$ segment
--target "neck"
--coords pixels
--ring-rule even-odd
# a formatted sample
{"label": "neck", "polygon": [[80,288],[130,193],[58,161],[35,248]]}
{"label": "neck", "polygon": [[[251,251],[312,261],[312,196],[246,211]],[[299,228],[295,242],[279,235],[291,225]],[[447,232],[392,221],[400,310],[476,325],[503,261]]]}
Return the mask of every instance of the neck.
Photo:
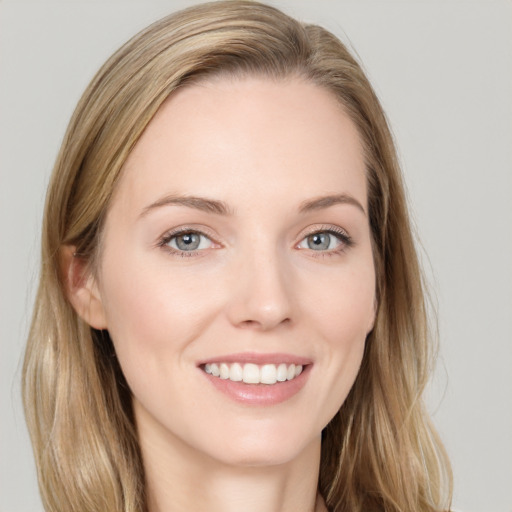
{"label": "neck", "polygon": [[165,442],[145,436],[141,436],[141,444],[147,485],[148,505],[149,512],[177,512],[199,510],[207,510],[211,512],[260,512],[264,510],[270,512],[319,512],[327,510],[322,500],[317,494],[318,475],[320,459],[320,439],[315,439],[293,460],[282,464],[253,466],[233,465],[213,459],[186,445]]}
{"label": "neck", "polygon": [[325,510],[317,500],[316,481],[313,486],[309,481],[302,486],[295,485],[300,481],[274,474],[276,472],[263,468],[259,471],[217,471],[212,474],[198,476],[195,483],[190,479],[182,479],[170,481],[167,477],[153,478],[149,486],[149,512],[173,512],[193,510],[207,510],[211,512],[238,512],[242,510],[246,512],[260,512],[264,510],[270,512],[311,512]]}

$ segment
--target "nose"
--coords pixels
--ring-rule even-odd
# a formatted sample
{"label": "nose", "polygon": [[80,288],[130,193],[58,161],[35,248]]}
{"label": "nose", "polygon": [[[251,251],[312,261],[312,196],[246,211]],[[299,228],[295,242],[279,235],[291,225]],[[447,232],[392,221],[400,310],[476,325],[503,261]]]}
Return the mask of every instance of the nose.
{"label": "nose", "polygon": [[227,306],[227,315],[232,325],[241,328],[249,328],[257,330],[266,331],[292,322],[293,305],[294,301],[290,271],[287,267],[285,262],[280,259],[278,254],[265,255],[259,254],[249,258],[245,258],[238,266],[238,272],[232,274],[231,279],[232,284],[229,302]]}

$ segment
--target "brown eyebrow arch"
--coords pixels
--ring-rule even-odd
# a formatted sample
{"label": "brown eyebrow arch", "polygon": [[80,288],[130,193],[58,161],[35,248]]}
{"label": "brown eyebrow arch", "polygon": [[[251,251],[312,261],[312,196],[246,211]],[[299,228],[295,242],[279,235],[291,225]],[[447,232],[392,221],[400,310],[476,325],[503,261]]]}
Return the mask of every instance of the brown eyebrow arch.
{"label": "brown eyebrow arch", "polygon": [[153,210],[165,206],[170,206],[174,205],[183,206],[200,210],[209,213],[213,213],[221,215],[231,215],[232,211],[227,204],[221,201],[200,197],[192,196],[168,195],[156,201],[143,209],[140,218],[146,215]]}
{"label": "brown eyebrow arch", "polygon": [[307,213],[316,210],[330,207],[331,206],[339,204],[349,204],[354,206],[360,210],[366,215],[366,211],[362,205],[358,200],[351,196],[346,194],[337,194],[335,195],[331,195],[319,197],[314,199],[305,201],[300,205],[299,210],[300,213]]}

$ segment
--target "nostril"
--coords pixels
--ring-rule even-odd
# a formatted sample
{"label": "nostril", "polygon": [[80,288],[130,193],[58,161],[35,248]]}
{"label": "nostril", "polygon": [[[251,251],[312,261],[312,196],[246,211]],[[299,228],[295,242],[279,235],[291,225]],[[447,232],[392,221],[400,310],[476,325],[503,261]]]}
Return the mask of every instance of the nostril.
{"label": "nostril", "polygon": [[259,329],[264,330],[268,329],[273,328],[279,325],[285,325],[290,323],[291,319],[287,317],[280,321],[269,321],[261,320],[263,321],[251,320],[246,320],[242,321],[237,325],[241,328],[252,329]]}
{"label": "nostril", "polygon": [[254,328],[259,326],[259,323],[253,320],[244,320],[246,321],[242,321],[239,325],[243,328]]}

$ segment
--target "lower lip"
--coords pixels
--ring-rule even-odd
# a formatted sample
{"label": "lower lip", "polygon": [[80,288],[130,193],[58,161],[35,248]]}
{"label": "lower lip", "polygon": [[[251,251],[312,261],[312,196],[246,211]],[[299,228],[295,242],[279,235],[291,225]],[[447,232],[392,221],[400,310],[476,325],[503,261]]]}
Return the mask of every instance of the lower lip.
{"label": "lower lip", "polygon": [[201,369],[200,370],[207,379],[220,391],[226,395],[231,399],[237,402],[249,405],[257,405],[266,406],[278,404],[287,401],[299,392],[305,384],[309,375],[311,364],[304,367],[300,375],[291,380],[270,385],[266,384],[248,384],[241,382],[235,382],[228,379],[222,379],[208,374]]}

